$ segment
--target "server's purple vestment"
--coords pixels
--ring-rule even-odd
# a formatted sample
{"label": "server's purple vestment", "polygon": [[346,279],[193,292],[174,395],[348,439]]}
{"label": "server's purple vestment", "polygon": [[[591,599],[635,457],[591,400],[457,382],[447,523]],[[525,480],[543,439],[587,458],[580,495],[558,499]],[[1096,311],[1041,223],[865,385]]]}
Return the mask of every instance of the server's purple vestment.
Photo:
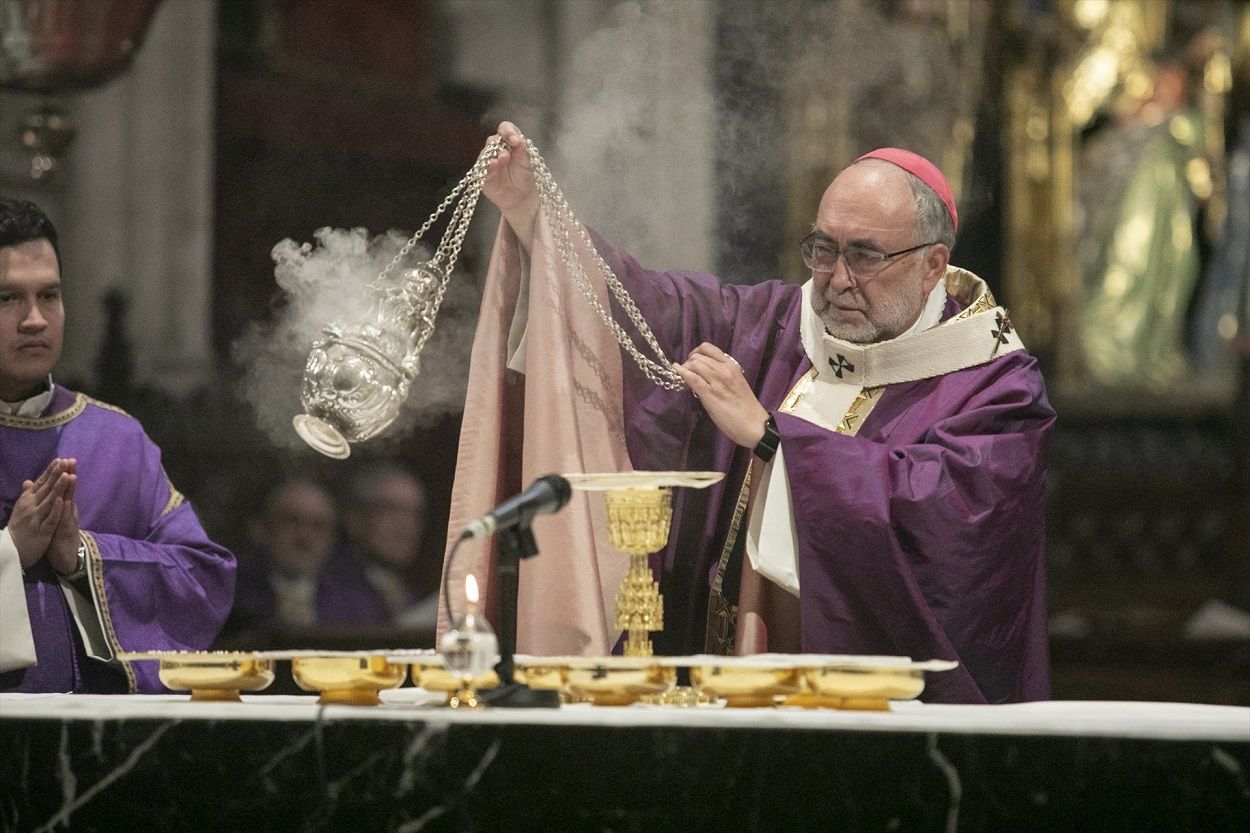
{"label": "server's purple vestment", "polygon": [[[703,340],[718,345],[738,361],[762,405],[775,415],[791,488],[798,540],[802,650],[806,652],[893,655],[959,660],[958,670],[928,676],[924,699],[937,702],[995,703],[1048,698],[1049,682],[1045,608],[1044,493],[1046,451],[1054,417],[1035,358],[1022,350],[946,375],[887,387],[855,436],[839,435],[776,409],[810,364],[800,338],[801,287],[774,282],[748,286],[723,284],[708,274],[651,272],[596,237],[596,244],[634,299],[668,355],[682,361]],[[673,529],[662,563],[665,629],[655,640],[658,653],[683,654],[703,651],[708,589],[751,454],[722,435],[689,392],[660,390],[625,356],[625,415],[630,458],[638,470],[720,470],[727,479],[707,490],[676,489]],[[944,319],[958,313],[960,306],[949,299]]]}
{"label": "server's purple vestment", "polygon": [[[47,411],[39,418],[0,417],[0,517],[8,517],[26,479],[35,479],[54,458],[77,458],[76,496],[80,524],[91,549],[89,577],[98,598],[106,638],[113,650],[203,650],[211,644],[231,608],[236,568],[231,554],[208,539],[191,507],[173,487],[163,471],[159,451],[134,418],[57,385]],[[25,576],[24,584],[38,664],[0,675],[0,690],[30,691],[163,692],[155,662],[110,664],[87,658],[59,583],[47,561],[39,561]]]}

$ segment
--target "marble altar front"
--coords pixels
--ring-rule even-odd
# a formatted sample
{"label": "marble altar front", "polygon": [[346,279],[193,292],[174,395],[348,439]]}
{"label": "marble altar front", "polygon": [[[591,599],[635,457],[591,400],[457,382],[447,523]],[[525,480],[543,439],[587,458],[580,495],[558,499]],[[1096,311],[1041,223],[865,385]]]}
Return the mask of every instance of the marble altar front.
{"label": "marble altar front", "polygon": [[312,696],[244,696],[242,703],[191,703],[183,696],[0,695],[0,829],[17,831],[96,830],[627,831],[706,830],[1023,831],[1042,830],[1209,831],[1250,829],[1250,708],[1165,703],[1058,702],[995,706],[952,706],[900,703],[889,713],[778,709],[565,706],[557,710],[489,710],[462,713],[431,705],[426,693],[410,688],[386,692],[382,707],[318,706]]}

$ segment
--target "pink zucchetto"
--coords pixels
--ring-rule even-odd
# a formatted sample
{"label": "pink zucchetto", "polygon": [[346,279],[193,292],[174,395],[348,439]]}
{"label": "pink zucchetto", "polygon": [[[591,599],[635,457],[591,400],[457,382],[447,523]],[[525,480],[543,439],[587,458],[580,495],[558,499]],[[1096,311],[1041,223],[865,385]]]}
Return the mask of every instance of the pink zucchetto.
{"label": "pink zucchetto", "polygon": [[916,176],[933,190],[945,205],[951,218],[954,230],[958,231],[958,216],[952,191],[948,182],[937,166],[925,158],[911,151],[893,147],[877,149],[863,155],[856,160],[879,159],[890,163]]}

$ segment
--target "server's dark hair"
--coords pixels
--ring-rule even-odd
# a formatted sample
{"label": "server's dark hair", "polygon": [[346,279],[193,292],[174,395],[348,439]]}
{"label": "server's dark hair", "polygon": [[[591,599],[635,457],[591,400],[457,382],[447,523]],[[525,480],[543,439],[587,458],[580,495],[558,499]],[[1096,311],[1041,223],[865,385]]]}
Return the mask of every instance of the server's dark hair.
{"label": "server's dark hair", "polygon": [[28,201],[5,198],[0,198],[0,248],[18,245],[46,238],[56,254],[59,266],[60,258],[58,237],[56,229],[50,218],[35,204]]}

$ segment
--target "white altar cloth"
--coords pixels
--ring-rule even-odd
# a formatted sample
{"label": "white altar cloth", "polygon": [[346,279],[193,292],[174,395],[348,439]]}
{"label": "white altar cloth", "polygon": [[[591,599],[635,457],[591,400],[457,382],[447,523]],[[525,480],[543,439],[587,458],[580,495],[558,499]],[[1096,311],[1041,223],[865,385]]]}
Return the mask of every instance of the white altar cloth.
{"label": "white altar cloth", "polygon": [[680,708],[638,705],[623,708],[570,705],[555,709],[511,709],[453,710],[433,704],[442,698],[408,687],[382,693],[383,705],[370,707],[316,704],[316,696],[244,695],[241,703],[190,702],[186,694],[148,695],[0,694],[0,719],[107,720],[144,719],[309,721],[330,720],[420,721],[425,722],[634,727],[669,726],[720,728],[994,734],[1132,738],[1184,741],[1221,741],[1250,742],[1250,708],[1182,703],[1091,701],[1049,701],[995,706],[926,704],[914,701],[894,703],[891,713],[780,708],[762,709],[730,709],[719,707]]}

